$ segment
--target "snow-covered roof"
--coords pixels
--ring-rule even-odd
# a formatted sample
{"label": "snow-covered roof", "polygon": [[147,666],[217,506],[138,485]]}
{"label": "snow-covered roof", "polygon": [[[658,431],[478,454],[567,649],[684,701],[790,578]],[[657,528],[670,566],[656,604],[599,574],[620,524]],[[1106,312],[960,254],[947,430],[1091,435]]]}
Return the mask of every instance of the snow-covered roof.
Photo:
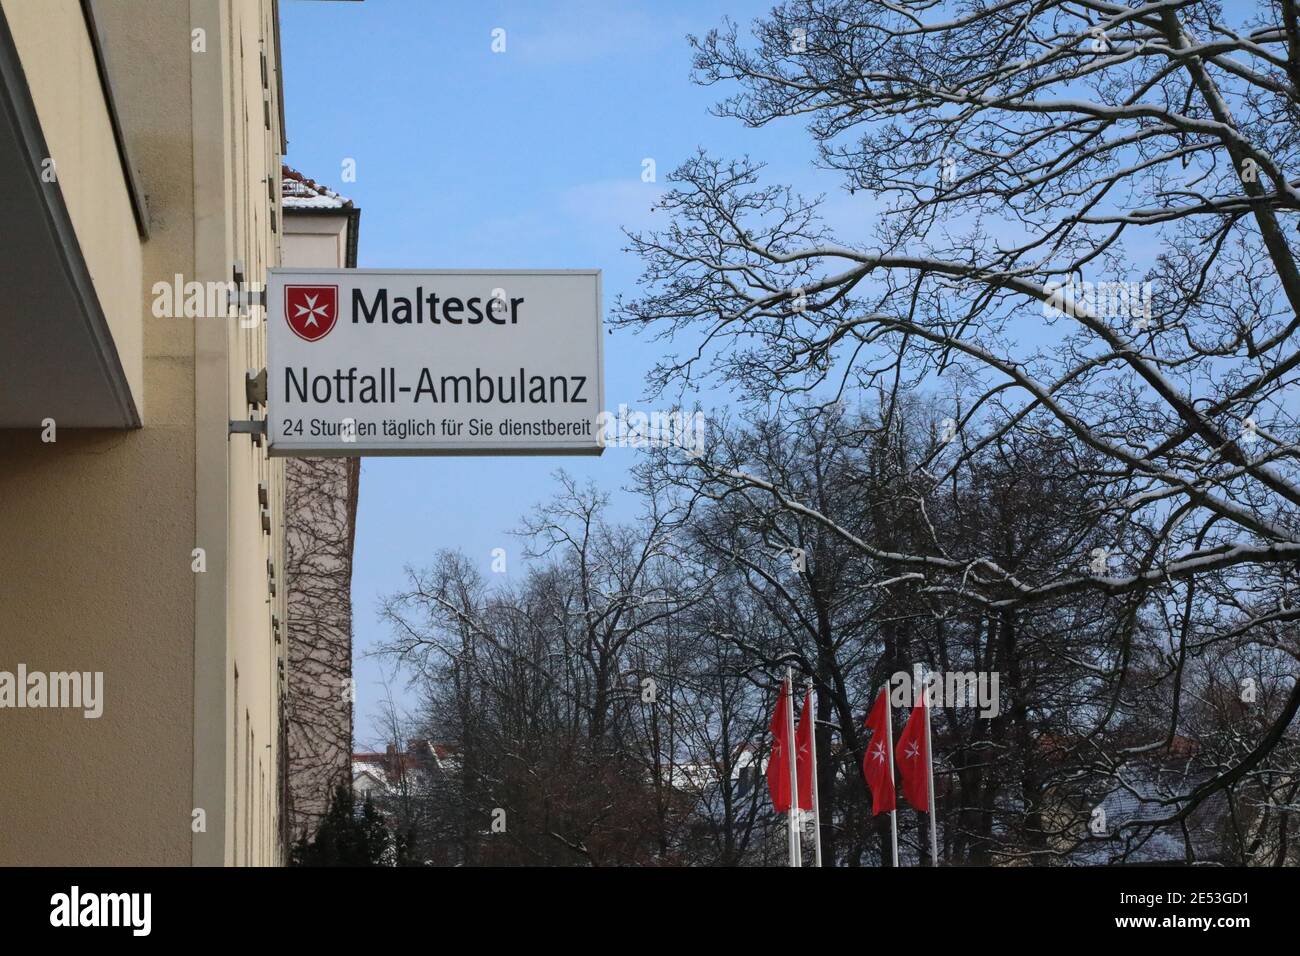
{"label": "snow-covered roof", "polygon": [[363,777],[369,778],[376,787],[387,790],[389,786],[382,772],[369,764],[355,761],[352,765],[352,780],[354,785]]}
{"label": "snow-covered roof", "polygon": [[282,165],[282,206],[287,209],[347,210],[353,208],[353,202],[286,165]]}
{"label": "snow-covered roof", "polygon": [[405,751],[399,751],[391,743],[385,752],[353,752],[352,757],[352,768],[354,785],[363,773],[372,779],[388,793],[395,793],[408,787],[418,788],[429,785],[437,776],[459,772],[460,763],[457,746],[453,744],[435,743],[429,740],[410,740]]}

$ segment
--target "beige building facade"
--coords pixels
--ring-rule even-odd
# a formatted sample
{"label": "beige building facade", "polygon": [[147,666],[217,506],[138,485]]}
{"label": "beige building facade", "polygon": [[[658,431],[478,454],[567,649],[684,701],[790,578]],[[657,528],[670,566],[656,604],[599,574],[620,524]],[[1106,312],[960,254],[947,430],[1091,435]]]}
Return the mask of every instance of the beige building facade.
{"label": "beige building facade", "polygon": [[230,427],[265,414],[247,372],[265,367],[265,314],[258,306],[232,311],[281,259],[280,159],[286,148],[282,119],[277,4],[272,0],[0,0],[0,206],[5,223],[0,254],[0,747],[0,865],[60,864],[273,865],[284,860],[285,723],[284,469],[258,436]]}

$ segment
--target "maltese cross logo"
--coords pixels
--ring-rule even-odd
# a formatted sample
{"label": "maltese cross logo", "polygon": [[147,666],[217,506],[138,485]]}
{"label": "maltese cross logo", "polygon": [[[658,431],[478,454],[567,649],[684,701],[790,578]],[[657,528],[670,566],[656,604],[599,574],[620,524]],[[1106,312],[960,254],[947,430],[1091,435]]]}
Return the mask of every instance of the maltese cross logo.
{"label": "maltese cross logo", "polygon": [[337,309],[338,289],[337,285],[325,286],[285,285],[285,314],[288,324],[295,334],[307,341],[318,341],[332,330],[337,320]]}
{"label": "maltese cross logo", "polygon": [[911,741],[904,749],[904,756],[909,759],[916,759],[919,755],[919,746],[915,741]]}
{"label": "maltese cross logo", "polygon": [[886,755],[883,743],[877,742],[872,747],[870,754],[871,758],[876,761],[882,763],[884,762]]}

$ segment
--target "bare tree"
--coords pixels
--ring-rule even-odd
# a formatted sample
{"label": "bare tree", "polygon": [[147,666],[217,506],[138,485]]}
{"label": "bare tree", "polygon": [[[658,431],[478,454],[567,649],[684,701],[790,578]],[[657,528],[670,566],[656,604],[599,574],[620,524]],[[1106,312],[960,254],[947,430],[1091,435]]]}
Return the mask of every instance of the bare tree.
{"label": "bare tree", "polygon": [[[884,395],[882,426],[894,431],[907,393],[948,380],[954,400],[936,446],[907,476],[915,501],[934,503],[946,486],[971,487],[991,453],[1051,438],[1056,466],[1077,475],[1082,506],[1052,547],[1072,541],[1081,549],[1018,562],[989,535],[959,535],[937,523],[899,541],[887,523],[850,529],[771,476],[730,468],[712,474],[735,490],[765,492],[783,509],[820,525],[872,561],[872,586],[908,589],[912,599],[974,609],[996,628],[1018,630],[1043,607],[1083,615],[1100,603],[1092,651],[1076,659],[1098,682],[1059,743],[1114,788],[1128,785],[1127,772],[1160,754],[1168,760],[1187,730],[1197,656],[1223,652],[1261,681],[1277,667],[1252,653],[1263,648],[1295,662],[1300,538],[1295,405],[1300,286],[1293,245],[1300,195],[1294,173],[1300,100],[1300,26],[1294,4],[1046,2],[935,4],[807,0],[780,5],[745,38],[733,23],[694,41],[698,80],[733,85],[717,111],[756,127],[796,116],[806,120],[824,166],[842,173],[850,193],[874,196],[875,235],[835,237],[819,216],[820,202],[761,181],[761,165],[697,155],[679,168],[661,206],[674,218],[670,229],[631,237],[645,264],[646,295],[622,304],[620,321],[697,343],[659,366],[659,386],[713,376],[738,384],[756,398],[782,400],[808,391],[832,399],[866,388]],[[1250,797],[1258,817],[1289,814],[1296,770],[1287,731],[1300,704],[1300,683],[1254,700],[1248,737],[1229,750],[1201,747],[1198,771],[1142,800],[1148,811],[1110,835],[1116,840],[1187,825],[1207,801]],[[1132,694],[1138,686],[1165,705],[1136,723]]]}
{"label": "bare tree", "polygon": [[[694,802],[677,784],[688,761],[678,729],[676,669],[680,665],[669,620],[692,606],[708,588],[683,577],[666,553],[666,521],[650,507],[645,521],[633,526],[614,525],[605,519],[606,496],[559,473],[559,492],[526,519],[521,533],[533,558],[520,586],[488,586],[462,555],[444,552],[431,569],[410,572],[408,586],[390,597],[384,610],[395,634],[380,652],[402,663],[427,697],[430,732],[455,745],[458,765],[443,818],[458,820],[460,855],[465,862],[526,862],[537,863],[674,862],[680,841],[679,828]],[[489,817],[499,809],[507,822],[499,831],[488,828]]]}

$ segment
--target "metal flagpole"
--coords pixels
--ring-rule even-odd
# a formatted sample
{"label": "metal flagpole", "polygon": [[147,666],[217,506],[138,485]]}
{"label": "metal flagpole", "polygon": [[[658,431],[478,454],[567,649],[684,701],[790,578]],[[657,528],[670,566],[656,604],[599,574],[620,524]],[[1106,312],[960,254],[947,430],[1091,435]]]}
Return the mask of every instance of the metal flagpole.
{"label": "metal flagpole", "polygon": [[[886,702],[886,723],[888,756],[891,787],[895,787],[894,760],[894,747],[892,733],[892,700],[889,694],[889,686],[887,682],[885,686]],[[890,810],[890,817],[892,844],[892,864],[896,869],[899,865],[896,817],[897,809]]]}
{"label": "metal flagpole", "polygon": [[814,854],[816,867],[822,867],[822,854],[820,834],[820,823],[819,788],[817,756],[815,735],[816,731],[816,701],[812,678],[807,678],[808,706],[812,708],[812,712],[809,716],[810,730],[810,754],[812,766],[812,789],[814,824]]}
{"label": "metal flagpole", "polygon": [[935,802],[933,768],[933,757],[931,737],[931,705],[933,701],[933,696],[930,692],[932,674],[927,670],[922,692],[924,705],[928,781],[927,786],[930,822],[930,845],[932,866],[937,867],[937,815]]}
{"label": "metal flagpole", "polygon": [[788,821],[790,841],[790,866],[801,867],[801,842],[798,831],[799,802],[798,797],[797,766],[797,749],[793,711],[793,684],[791,668],[787,667],[785,685],[788,691],[787,699],[788,703],[786,716],[787,726],[787,758],[790,780],[790,804]]}

